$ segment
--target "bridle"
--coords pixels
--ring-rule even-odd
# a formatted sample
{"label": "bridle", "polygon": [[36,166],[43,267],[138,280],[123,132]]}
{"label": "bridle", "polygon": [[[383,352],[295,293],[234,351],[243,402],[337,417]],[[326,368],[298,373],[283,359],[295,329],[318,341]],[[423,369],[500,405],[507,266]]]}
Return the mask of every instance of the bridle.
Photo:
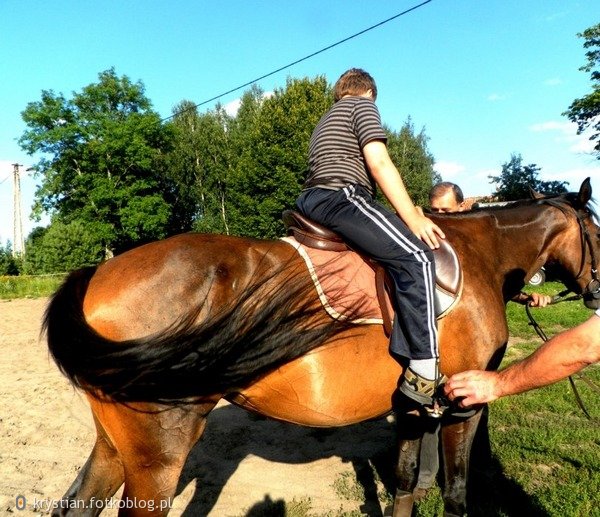
{"label": "bridle", "polygon": [[582,248],[582,263],[578,277],[581,276],[585,262],[585,257],[586,249],[589,249],[591,261],[591,279],[587,286],[583,289],[582,296],[585,301],[590,301],[600,299],[600,279],[598,275],[598,263],[595,249],[590,234],[581,214],[576,212],[578,222],[580,227],[582,238]]}
{"label": "bridle", "polygon": [[[590,301],[600,299],[600,280],[598,274],[597,258],[591,235],[585,223],[584,218],[576,209],[575,212],[580,229],[582,252],[582,258],[579,272],[576,278],[580,278],[585,267],[586,249],[589,249],[591,262],[591,280],[581,293],[568,297],[564,297],[571,292],[568,288],[552,298],[552,304],[565,301],[570,301],[581,299],[585,301]],[[568,378],[578,405],[588,419],[597,422],[598,420],[590,415],[585,406],[574,381],[574,376],[569,376]],[[532,315],[530,309],[530,303],[524,305],[531,324],[538,335],[544,342],[548,340],[547,336]],[[581,373],[577,373],[576,377],[585,382],[596,391],[600,392],[600,387]],[[563,210],[563,207],[557,203],[549,203],[551,204]]]}
{"label": "bridle", "polygon": [[[591,267],[591,281],[583,288],[581,293],[570,297],[567,300],[562,298],[572,291],[568,289],[563,291],[553,298],[553,303],[560,301],[569,301],[578,299],[582,299],[587,302],[600,299],[600,278],[598,272],[598,259],[591,235],[585,223],[585,216],[581,214],[578,210],[574,209],[576,217],[580,230],[582,254],[581,255],[581,262],[578,274],[575,276],[578,280],[582,275],[584,270],[587,251],[589,248]],[[562,204],[553,200],[546,200],[547,203],[565,212],[565,206]]]}

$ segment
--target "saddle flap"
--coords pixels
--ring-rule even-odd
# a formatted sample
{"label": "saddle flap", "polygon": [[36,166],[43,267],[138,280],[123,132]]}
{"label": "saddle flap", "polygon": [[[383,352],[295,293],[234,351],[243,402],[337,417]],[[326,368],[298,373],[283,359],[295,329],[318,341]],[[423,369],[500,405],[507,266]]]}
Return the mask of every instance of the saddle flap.
{"label": "saddle flap", "polygon": [[434,256],[436,271],[436,281],[438,286],[452,295],[457,295],[461,287],[462,275],[462,271],[458,257],[455,250],[446,239],[440,239],[440,247],[434,251]]}

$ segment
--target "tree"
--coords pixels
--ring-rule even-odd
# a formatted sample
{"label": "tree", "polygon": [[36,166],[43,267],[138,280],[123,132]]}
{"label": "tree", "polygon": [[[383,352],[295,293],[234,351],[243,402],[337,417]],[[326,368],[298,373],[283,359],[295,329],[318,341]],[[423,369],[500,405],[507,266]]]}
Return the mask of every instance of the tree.
{"label": "tree", "polygon": [[398,133],[386,128],[388,135],[388,151],[392,160],[403,178],[406,188],[415,204],[423,206],[429,204],[429,192],[433,184],[441,180],[440,176],[432,169],[435,161],[427,146],[428,138],[423,127],[416,135],[410,116]]}
{"label": "tree", "polygon": [[536,164],[522,165],[522,157],[518,154],[512,154],[509,162],[504,163],[502,167],[502,173],[498,176],[489,176],[490,182],[498,184],[495,194],[496,198],[501,201],[509,201],[530,198],[530,187],[541,194],[555,194],[566,192],[568,183],[563,181],[542,181],[538,179],[538,174],[541,169]]}
{"label": "tree", "polygon": [[190,101],[183,101],[174,110],[172,125],[174,140],[173,150],[169,153],[167,174],[173,182],[175,195],[172,204],[173,215],[179,226],[174,230],[183,231],[193,230],[229,234],[228,217],[225,207],[229,169],[231,165],[231,151],[229,131],[230,118],[219,104],[214,110],[199,115],[196,106]]}
{"label": "tree", "polygon": [[34,205],[34,214],[38,216],[43,212],[51,213],[53,220],[67,225],[75,220],[83,225],[93,240],[109,249],[124,249],[136,242],[164,237],[171,217],[170,207],[163,195],[165,188],[162,170],[163,156],[170,144],[170,135],[146,96],[142,82],[132,83],[127,76],[118,77],[113,68],[99,74],[99,82],[88,85],[69,99],[52,91],[43,90],[41,101],[29,103],[21,115],[28,128],[19,140],[21,146],[29,155],[42,155],[35,167],[37,177],[41,178]]}
{"label": "tree", "polygon": [[263,97],[257,102],[256,96],[252,95],[246,99],[247,105],[243,102],[238,115],[239,120],[234,123],[232,129],[236,139],[232,143],[236,162],[230,176],[227,205],[232,233],[263,238],[277,238],[285,232],[280,218],[283,210],[292,207],[302,187],[306,174],[308,155],[308,144],[313,130],[322,115],[332,104],[332,92],[323,76],[312,79],[288,79],[285,89],[278,89],[268,98]]}
{"label": "tree", "polygon": [[5,246],[0,246],[0,276],[13,276],[19,274],[19,266],[20,260],[14,257],[12,251],[12,247],[9,241]]}
{"label": "tree", "polygon": [[578,135],[590,127],[594,131],[589,140],[596,141],[594,148],[597,159],[600,159],[600,44],[600,23],[577,35],[585,39],[584,48],[589,49],[586,53],[587,60],[587,64],[581,67],[579,70],[590,73],[592,84],[592,92],[580,98],[573,101],[568,110],[564,114],[572,121],[578,125]]}
{"label": "tree", "polygon": [[31,232],[26,241],[23,269],[26,274],[44,274],[68,272],[86,266],[98,264],[103,259],[103,249],[101,244],[96,241],[84,223],[79,221],[72,221],[67,224],[55,220],[46,228],[38,227]]}

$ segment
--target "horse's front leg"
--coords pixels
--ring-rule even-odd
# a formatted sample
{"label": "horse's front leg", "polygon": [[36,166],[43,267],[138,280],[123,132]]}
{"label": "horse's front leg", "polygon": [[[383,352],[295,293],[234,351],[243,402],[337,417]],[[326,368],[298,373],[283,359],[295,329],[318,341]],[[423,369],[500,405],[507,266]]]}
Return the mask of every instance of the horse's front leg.
{"label": "horse's front leg", "polygon": [[393,517],[409,517],[412,512],[414,501],[413,492],[417,483],[418,478],[420,453],[423,435],[426,431],[431,432],[440,423],[435,419],[424,417],[412,412],[404,412],[398,411],[396,415],[398,432],[399,453],[396,468],[396,475],[397,485],[393,508]]}
{"label": "horse's front leg", "polygon": [[467,483],[468,479],[470,455],[474,437],[481,417],[481,411],[477,411],[474,415],[468,418],[451,418],[442,424],[441,435],[444,463],[444,483],[442,496],[444,501],[445,517],[463,516],[466,512]]}

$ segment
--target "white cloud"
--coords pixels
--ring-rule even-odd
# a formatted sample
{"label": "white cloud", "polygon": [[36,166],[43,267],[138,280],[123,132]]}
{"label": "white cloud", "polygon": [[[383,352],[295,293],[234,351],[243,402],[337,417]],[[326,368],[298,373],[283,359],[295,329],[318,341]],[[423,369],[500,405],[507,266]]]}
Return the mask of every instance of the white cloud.
{"label": "white cloud", "polygon": [[238,98],[224,105],[223,107],[225,111],[228,115],[233,117],[236,116],[236,115],[241,103],[241,99]]}
{"label": "white cloud", "polygon": [[529,129],[534,132],[559,131],[564,134],[568,135],[576,133],[577,128],[576,124],[569,122],[548,121],[546,122],[538,123],[531,125]]}
{"label": "white cloud", "polygon": [[[238,98],[224,105],[223,107],[228,115],[234,117],[236,116],[238,111],[241,104],[241,100],[242,99]],[[272,97],[274,94],[273,90],[263,93],[262,99],[266,99]]]}
{"label": "white cloud", "polygon": [[547,86],[555,86],[559,85],[563,83],[562,79],[558,78],[551,78],[546,80],[545,80],[543,84]]}
{"label": "white cloud", "polygon": [[547,121],[542,123],[533,124],[529,129],[533,132],[555,132],[554,142],[559,143],[566,144],[570,152],[577,154],[589,154],[593,152],[595,142],[589,139],[592,134],[592,130],[587,130],[580,134],[577,134],[577,124],[570,122]]}
{"label": "white cloud", "polygon": [[544,180],[549,181],[567,181],[572,189],[578,188],[583,181],[588,177],[594,179],[600,177],[600,165],[592,165],[589,167],[582,167],[569,169],[558,172],[544,173]]}
{"label": "white cloud", "polygon": [[503,94],[493,93],[487,96],[487,100],[492,102],[496,102],[505,100],[507,97],[507,95]]}
{"label": "white cloud", "polygon": [[435,172],[439,174],[442,178],[446,180],[455,177],[459,174],[465,170],[465,166],[457,163],[445,161],[439,161],[434,164],[434,168]]}

